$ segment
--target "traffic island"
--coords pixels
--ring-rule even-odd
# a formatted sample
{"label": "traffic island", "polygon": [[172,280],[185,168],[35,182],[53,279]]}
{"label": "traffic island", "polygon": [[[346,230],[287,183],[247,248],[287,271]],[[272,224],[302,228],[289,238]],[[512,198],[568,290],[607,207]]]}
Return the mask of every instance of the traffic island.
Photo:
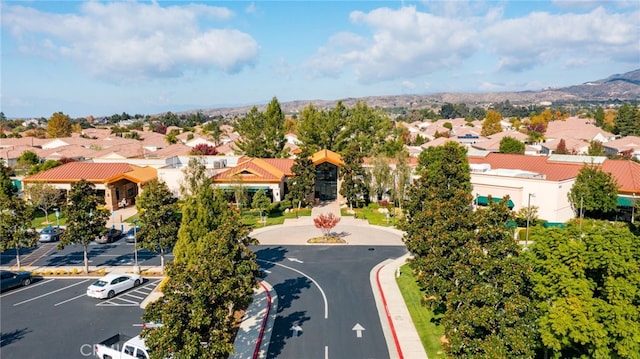
{"label": "traffic island", "polygon": [[332,237],[334,236],[330,237],[317,237],[307,240],[307,243],[316,244],[345,244],[348,242],[342,238],[338,237]]}

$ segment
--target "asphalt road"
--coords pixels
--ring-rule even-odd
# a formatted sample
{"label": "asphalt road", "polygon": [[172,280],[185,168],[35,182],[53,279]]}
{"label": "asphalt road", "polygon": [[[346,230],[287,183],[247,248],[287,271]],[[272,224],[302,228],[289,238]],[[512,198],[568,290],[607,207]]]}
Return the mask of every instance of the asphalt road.
{"label": "asphalt road", "polygon": [[110,300],[100,300],[86,297],[86,289],[95,279],[70,278],[66,279],[55,279],[39,278],[32,285],[3,292],[0,296],[0,328],[1,332],[0,347],[0,356],[4,359],[94,358],[93,345],[117,333],[134,336],[140,332],[141,316],[143,312],[139,304],[157,285],[160,279],[147,280],[141,286],[120,294]]}
{"label": "asphalt road", "polygon": [[401,246],[258,246],[255,250],[261,266],[265,272],[265,278],[274,288],[278,295],[278,308],[267,358],[332,359],[342,359],[389,358],[389,353],[380,323],[369,278],[371,269],[377,264],[389,258],[397,258],[405,253],[406,249]]}
{"label": "asphalt road", "polygon": [[[84,263],[83,247],[79,245],[70,245],[61,250],[57,249],[57,242],[52,243],[39,243],[36,248],[22,248],[20,252],[21,266],[82,266]],[[107,244],[100,244],[93,242],[89,245],[88,257],[90,266],[105,266],[134,265],[134,244],[125,242],[124,238],[115,242]],[[160,258],[158,254],[138,248],[138,264],[142,266],[160,266]],[[16,256],[14,248],[0,253],[0,265],[6,266],[10,266],[16,263]],[[164,256],[167,261],[172,260],[174,256],[170,253]]]}

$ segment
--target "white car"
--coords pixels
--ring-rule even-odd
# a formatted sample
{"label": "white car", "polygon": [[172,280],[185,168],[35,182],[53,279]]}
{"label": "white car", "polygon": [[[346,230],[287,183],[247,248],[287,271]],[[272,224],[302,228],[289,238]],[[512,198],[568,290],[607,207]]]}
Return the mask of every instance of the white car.
{"label": "white car", "polygon": [[138,274],[118,273],[110,273],[96,281],[87,288],[87,296],[100,299],[112,298],[119,293],[140,285],[143,281],[142,277]]}

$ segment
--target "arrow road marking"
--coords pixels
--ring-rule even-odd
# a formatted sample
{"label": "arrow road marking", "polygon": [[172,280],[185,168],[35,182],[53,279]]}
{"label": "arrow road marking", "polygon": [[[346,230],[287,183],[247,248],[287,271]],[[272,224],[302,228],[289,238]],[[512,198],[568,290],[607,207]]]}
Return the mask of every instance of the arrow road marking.
{"label": "arrow road marking", "polygon": [[300,263],[304,263],[304,262],[296,258],[287,258],[289,261],[294,262]]}
{"label": "arrow road marking", "polygon": [[352,330],[357,332],[356,333],[357,338],[362,338],[362,332],[366,329],[363,327],[358,323],[356,323],[354,327],[353,326]]}
{"label": "arrow road marking", "polygon": [[295,337],[299,336],[299,334],[302,330],[302,329],[297,323],[293,323],[295,324],[291,327],[292,333],[292,335]]}

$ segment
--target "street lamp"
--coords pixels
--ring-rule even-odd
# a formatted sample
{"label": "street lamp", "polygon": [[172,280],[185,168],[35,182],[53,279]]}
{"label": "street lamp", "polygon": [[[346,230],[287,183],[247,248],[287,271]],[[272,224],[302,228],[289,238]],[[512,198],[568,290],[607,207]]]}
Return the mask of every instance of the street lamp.
{"label": "street lamp", "polygon": [[535,193],[529,193],[528,196],[527,214],[526,227],[525,246],[526,247],[528,247],[529,231],[530,220],[531,214],[531,207],[530,203],[531,201],[531,197],[536,197]]}

